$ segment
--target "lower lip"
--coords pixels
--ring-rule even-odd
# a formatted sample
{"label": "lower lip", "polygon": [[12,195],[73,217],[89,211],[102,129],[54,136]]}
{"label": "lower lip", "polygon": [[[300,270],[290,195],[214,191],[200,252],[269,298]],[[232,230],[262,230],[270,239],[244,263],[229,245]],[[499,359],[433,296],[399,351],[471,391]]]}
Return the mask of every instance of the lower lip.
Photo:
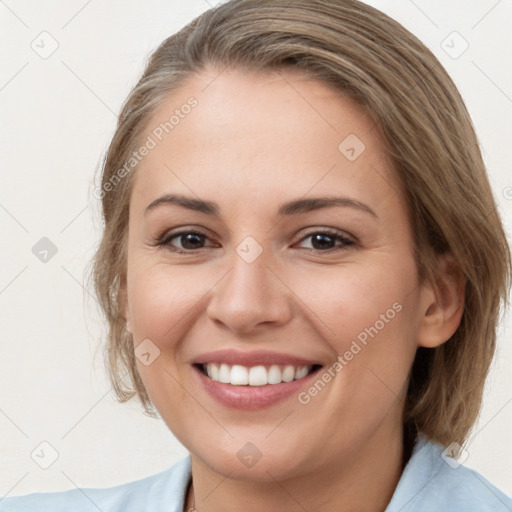
{"label": "lower lip", "polygon": [[286,383],[275,384],[262,386],[251,386],[247,385],[237,386],[218,382],[211,379],[205,375],[197,368],[193,367],[194,372],[197,374],[202,384],[208,393],[220,403],[229,407],[246,410],[259,410],[273,405],[293,395],[298,395],[299,391],[319,372],[317,370],[303,378]]}

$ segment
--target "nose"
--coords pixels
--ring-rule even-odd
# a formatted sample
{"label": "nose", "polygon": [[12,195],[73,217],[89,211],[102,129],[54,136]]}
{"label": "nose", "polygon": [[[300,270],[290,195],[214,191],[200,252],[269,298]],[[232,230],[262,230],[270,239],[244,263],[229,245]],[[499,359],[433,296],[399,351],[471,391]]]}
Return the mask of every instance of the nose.
{"label": "nose", "polygon": [[208,317],[216,323],[240,335],[247,335],[265,328],[281,326],[289,322],[292,316],[291,298],[292,294],[278,274],[267,266],[263,254],[255,261],[249,263],[235,253],[232,259],[233,264],[231,269],[213,290],[213,294],[207,308]]}

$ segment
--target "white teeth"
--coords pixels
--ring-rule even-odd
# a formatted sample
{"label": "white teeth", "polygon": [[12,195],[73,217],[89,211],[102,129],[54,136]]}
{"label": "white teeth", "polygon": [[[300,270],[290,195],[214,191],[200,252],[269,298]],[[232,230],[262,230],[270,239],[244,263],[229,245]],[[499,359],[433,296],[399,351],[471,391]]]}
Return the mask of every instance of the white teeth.
{"label": "white teeth", "polygon": [[291,365],[282,366],[276,365],[272,365],[268,368],[262,365],[251,367],[247,367],[240,365],[234,365],[210,363],[203,365],[209,378],[215,381],[235,385],[263,386],[269,384],[278,384],[282,382],[289,382],[303,378],[310,373],[312,366],[300,366],[296,367]]}
{"label": "white teeth", "polygon": [[271,365],[269,369],[267,379],[268,380],[268,384],[279,384],[281,381],[281,371],[278,365]]}
{"label": "white teeth", "polygon": [[209,366],[209,377],[217,381],[219,380],[220,371],[218,365],[214,364],[210,365]]}
{"label": "white teeth", "polygon": [[254,367],[251,367],[249,371],[248,377],[248,381],[249,385],[254,386],[262,386],[267,384],[268,379],[267,372],[264,366],[258,366]]}
{"label": "white teeth", "polygon": [[284,382],[290,382],[294,380],[295,372],[295,368],[292,366],[286,366],[283,371],[282,373],[282,377],[281,377]]}
{"label": "white teeth", "polygon": [[304,377],[308,374],[308,367],[303,366],[296,369],[294,378],[296,380],[300,379]]}
{"label": "white teeth", "polygon": [[233,365],[231,369],[230,378],[230,383],[233,385],[245,385],[249,384],[249,374],[247,368],[239,365]]}
{"label": "white teeth", "polygon": [[[219,377],[218,381],[222,383],[230,383],[230,367],[226,364],[221,364],[220,366],[219,373]],[[213,372],[211,378],[213,379]],[[207,365],[207,369],[208,367],[210,365]]]}

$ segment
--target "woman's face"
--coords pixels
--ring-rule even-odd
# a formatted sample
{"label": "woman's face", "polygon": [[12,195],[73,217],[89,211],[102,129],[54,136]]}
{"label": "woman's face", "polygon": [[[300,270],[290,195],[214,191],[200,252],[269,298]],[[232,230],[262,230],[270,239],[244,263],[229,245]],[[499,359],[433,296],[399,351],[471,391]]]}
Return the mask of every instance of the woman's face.
{"label": "woman's face", "polygon": [[418,331],[424,303],[412,251],[413,237],[403,195],[386,155],[384,144],[372,119],[352,101],[297,71],[270,74],[210,69],[192,78],[169,98],[146,127],[145,144],[135,178],[130,208],[127,279],[127,322],[133,334],[138,369],[150,397],[166,424],[196,459],[216,471],[234,478],[268,479],[299,475],[367,453],[399,436],[408,375],[418,342]]}

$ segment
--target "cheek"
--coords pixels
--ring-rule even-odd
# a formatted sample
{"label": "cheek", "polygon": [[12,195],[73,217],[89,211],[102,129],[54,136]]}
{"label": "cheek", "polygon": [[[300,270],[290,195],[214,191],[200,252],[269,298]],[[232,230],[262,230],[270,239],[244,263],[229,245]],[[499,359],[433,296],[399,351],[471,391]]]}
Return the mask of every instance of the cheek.
{"label": "cheek", "polygon": [[347,400],[350,396],[353,404],[360,403],[361,415],[367,414],[369,401],[373,404],[381,403],[387,407],[401,392],[406,381],[416,348],[416,314],[418,291],[414,284],[416,280],[416,269],[413,259],[402,258],[399,264],[394,264],[391,257],[373,264],[351,265],[331,269],[330,273],[311,275],[296,276],[294,290],[308,306],[304,309],[315,329],[333,350],[333,365],[336,360],[339,364],[332,368],[335,378],[331,380]]}
{"label": "cheek", "polygon": [[192,267],[178,267],[173,269],[164,263],[145,266],[133,266],[133,272],[128,274],[128,297],[134,334],[138,339],[149,338],[160,344],[165,339],[170,341],[177,338],[177,333],[186,327],[188,318],[192,316],[194,310],[197,306],[205,292],[206,282],[196,276],[199,274],[193,272]]}
{"label": "cheek", "polygon": [[310,319],[339,353],[348,348],[347,341],[358,339],[363,343],[367,339],[382,333],[391,328],[404,327],[404,322],[408,323],[410,319],[411,301],[414,297],[416,273],[414,264],[403,259],[398,266],[383,258],[380,262],[376,257],[373,263],[354,263],[329,268],[315,272],[290,274],[289,278],[293,284],[293,289],[308,307]]}
{"label": "cheek", "polygon": [[[149,339],[157,348],[157,356],[147,365],[137,358],[137,369],[152,402],[174,434],[181,438],[184,423],[175,412],[183,410],[183,404],[189,403],[190,398],[181,383],[184,379],[183,370],[185,357],[180,341],[186,338],[194,320],[194,312],[204,292],[201,286],[192,279],[192,267],[177,267],[173,269],[166,263],[149,263],[143,258],[138,258],[129,269],[127,282],[130,311],[136,356],[139,344],[143,345]],[[192,416],[199,413],[196,409],[191,408]],[[205,419],[199,416],[197,421]]]}
{"label": "cheek", "polygon": [[[313,317],[316,328],[333,350],[333,365],[323,369],[319,379],[324,379],[325,384],[315,382],[301,397],[301,403],[308,403],[307,407],[311,415],[329,425],[329,435],[341,439],[345,436],[358,435],[365,429],[369,432],[377,427],[384,418],[394,417],[399,422],[410,369],[416,349],[415,340],[415,313],[417,294],[411,287],[415,274],[415,267],[405,265],[397,267],[367,266],[359,271],[355,267],[340,269],[327,280],[318,279],[303,283],[302,291],[309,290],[308,306],[317,314]],[[340,417],[349,417],[351,421],[340,424]]]}

